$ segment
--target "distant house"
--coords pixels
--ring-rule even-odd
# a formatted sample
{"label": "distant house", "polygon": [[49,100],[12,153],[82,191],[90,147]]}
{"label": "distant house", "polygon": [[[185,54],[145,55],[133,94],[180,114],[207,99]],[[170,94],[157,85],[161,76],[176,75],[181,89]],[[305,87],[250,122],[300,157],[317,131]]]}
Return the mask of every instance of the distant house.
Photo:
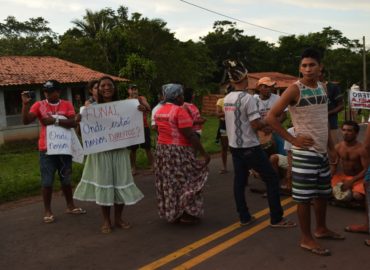
{"label": "distant house", "polygon": [[280,95],[286,88],[298,80],[299,78],[294,76],[277,72],[261,72],[257,73],[248,73],[248,80],[249,78],[248,84],[248,88],[249,90],[256,91],[257,87],[257,81],[263,77],[270,77],[272,80],[276,82],[275,88],[278,95],[279,94]]}
{"label": "distant house", "polygon": [[[294,76],[277,72],[261,72],[257,73],[248,73],[248,89],[251,94],[255,93],[257,89],[257,81],[263,77],[269,77],[276,82],[275,89],[276,89],[276,93],[280,95],[287,87],[297,81],[299,78]],[[216,103],[219,98],[223,97],[226,89],[227,84],[225,84],[220,87],[220,94],[215,95],[215,94],[208,95],[203,97],[202,102],[202,113],[208,115],[216,115]]]}
{"label": "distant house", "polygon": [[38,136],[39,124],[36,122],[27,126],[22,124],[21,115],[21,92],[27,90],[35,91],[37,100],[43,99],[42,86],[45,81],[53,79],[59,81],[64,88],[61,95],[62,98],[72,101],[72,97],[76,94],[80,94],[83,101],[87,98],[86,85],[90,80],[97,79],[103,76],[109,76],[116,81],[129,81],[126,79],[117,77],[92,70],[83,66],[53,57],[43,56],[44,57],[28,56],[0,56],[0,144],[11,141],[36,138]]}

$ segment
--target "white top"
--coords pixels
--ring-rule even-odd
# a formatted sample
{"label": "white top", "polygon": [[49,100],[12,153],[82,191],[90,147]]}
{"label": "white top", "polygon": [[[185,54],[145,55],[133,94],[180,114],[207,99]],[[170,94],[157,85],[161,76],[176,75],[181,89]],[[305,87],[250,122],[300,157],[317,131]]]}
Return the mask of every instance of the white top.
{"label": "white top", "polygon": [[[284,143],[284,150],[288,152],[289,151],[291,150],[292,146],[292,145],[289,141],[285,140]],[[294,127],[292,127],[288,129],[287,132],[291,134],[291,135],[295,137],[296,136],[295,133]]]}
{"label": "white top", "polygon": [[232,91],[225,97],[224,102],[224,106],[226,126],[227,134],[229,142],[229,146],[235,148],[247,148],[256,146],[261,145],[254,130],[251,126],[250,122],[256,119],[260,118],[255,98],[251,95],[245,91]]}
{"label": "white top", "polygon": [[152,110],[151,115],[151,125],[152,127],[156,125],[155,119],[154,118],[155,114],[159,108],[163,105],[162,103],[158,103]]}
{"label": "white top", "polygon": [[[268,99],[264,100],[261,99],[259,95],[254,95],[255,99],[256,97],[258,109],[262,119],[263,118],[264,118],[272,107],[280,98],[280,96],[272,93]],[[287,108],[283,111],[287,111],[288,110]]]}

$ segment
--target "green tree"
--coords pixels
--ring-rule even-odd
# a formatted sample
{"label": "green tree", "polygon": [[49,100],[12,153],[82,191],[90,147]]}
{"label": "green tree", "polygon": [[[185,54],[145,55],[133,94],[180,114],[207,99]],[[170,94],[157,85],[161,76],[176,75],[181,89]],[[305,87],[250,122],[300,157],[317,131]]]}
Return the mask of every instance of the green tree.
{"label": "green tree", "polygon": [[133,81],[138,85],[140,90],[140,94],[147,96],[151,96],[148,90],[152,88],[153,82],[157,75],[156,66],[153,61],[144,58],[136,54],[131,54],[127,59],[126,66],[120,70],[119,75],[123,77],[129,78]]}
{"label": "green tree", "polygon": [[8,16],[4,21],[4,23],[0,23],[0,55],[54,55],[57,48],[57,36],[48,26],[48,22],[44,19],[40,17],[35,18],[31,18],[27,21],[21,22],[17,20],[14,16]]}
{"label": "green tree", "polygon": [[216,21],[213,27],[214,31],[209,33],[201,39],[210,52],[211,57],[215,62],[217,66],[217,69],[212,79],[219,83],[223,75],[223,61],[228,58],[241,60],[251,72],[266,71],[270,71],[275,70],[277,61],[275,61],[273,44],[260,40],[254,36],[248,36],[243,34],[243,30],[237,29],[235,23],[228,21]]}

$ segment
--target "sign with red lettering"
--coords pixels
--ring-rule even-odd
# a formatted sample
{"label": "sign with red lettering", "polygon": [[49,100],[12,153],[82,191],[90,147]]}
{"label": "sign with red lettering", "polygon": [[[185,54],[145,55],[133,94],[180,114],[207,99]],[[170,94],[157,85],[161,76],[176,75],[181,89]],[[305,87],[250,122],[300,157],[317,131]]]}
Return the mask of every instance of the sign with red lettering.
{"label": "sign with red lettering", "polygon": [[132,145],[143,143],[144,141],[143,113],[137,109],[139,103],[137,99],[131,99],[127,100],[91,105],[87,107],[83,107],[81,111],[81,118],[80,127],[82,139],[82,144],[85,154],[96,153],[114,149],[123,148]]}
{"label": "sign with red lettering", "polygon": [[350,104],[352,109],[370,109],[370,92],[360,91],[351,90],[350,93],[349,98]]}

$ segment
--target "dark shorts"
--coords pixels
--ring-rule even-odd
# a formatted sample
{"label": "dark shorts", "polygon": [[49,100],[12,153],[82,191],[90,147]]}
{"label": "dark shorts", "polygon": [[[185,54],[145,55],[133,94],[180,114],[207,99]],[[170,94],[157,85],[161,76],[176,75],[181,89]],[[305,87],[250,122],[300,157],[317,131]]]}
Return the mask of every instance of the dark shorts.
{"label": "dark shorts", "polygon": [[151,149],[151,145],[150,128],[148,127],[144,127],[144,130],[145,142],[141,144],[133,145],[129,146],[128,149],[133,150],[137,150],[139,147],[143,149]]}
{"label": "dark shorts", "polygon": [[58,173],[62,186],[71,185],[72,165],[72,156],[68,155],[47,155],[46,152],[40,152],[40,165],[41,181],[42,187],[52,187],[55,175],[55,172],[59,172]]}

